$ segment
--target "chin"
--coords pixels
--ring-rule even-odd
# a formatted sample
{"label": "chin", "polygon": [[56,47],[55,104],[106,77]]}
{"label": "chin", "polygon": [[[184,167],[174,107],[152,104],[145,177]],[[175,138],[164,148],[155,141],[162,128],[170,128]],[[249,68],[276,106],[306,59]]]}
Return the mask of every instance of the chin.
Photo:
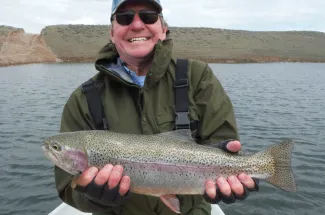
{"label": "chin", "polygon": [[147,50],[149,49],[136,49],[138,50],[133,50],[129,55],[135,58],[144,58],[148,56],[152,53],[153,49]]}
{"label": "chin", "polygon": [[140,59],[148,57],[151,53],[142,54],[136,53],[138,54],[130,55],[134,58]]}

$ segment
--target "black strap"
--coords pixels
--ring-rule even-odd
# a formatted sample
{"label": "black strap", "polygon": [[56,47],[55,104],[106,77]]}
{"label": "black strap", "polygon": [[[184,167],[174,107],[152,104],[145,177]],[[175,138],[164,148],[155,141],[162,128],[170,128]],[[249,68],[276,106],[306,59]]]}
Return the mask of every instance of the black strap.
{"label": "black strap", "polygon": [[188,80],[187,76],[188,60],[186,59],[178,59],[177,61],[175,79],[174,87],[175,91],[175,129],[189,129],[190,122],[189,118],[188,105],[189,107],[188,94]]}
{"label": "black strap", "polygon": [[190,127],[190,122],[188,110],[189,103],[188,98],[188,85],[187,70],[188,60],[186,59],[178,59],[177,61],[176,68],[175,81],[174,85],[175,91],[175,129],[189,129]]}
{"label": "black strap", "polygon": [[81,88],[83,93],[85,93],[87,100],[90,113],[92,116],[95,123],[95,128],[99,130],[106,130],[108,129],[108,125],[104,112],[104,108],[98,91],[98,87],[95,81],[91,78],[89,80],[84,83],[83,83]]}
{"label": "black strap", "polygon": [[[194,138],[197,138],[198,121],[194,120],[190,120],[188,106],[189,108],[189,104],[188,93],[189,83],[187,75],[188,69],[188,59],[178,59],[177,61],[175,79],[174,87],[175,91],[175,130],[180,129],[190,129]],[[105,130],[109,129],[107,121],[105,117],[103,105],[99,94],[98,89],[96,82],[91,78],[82,85],[82,92],[84,92],[86,96],[90,112],[94,120],[96,129]]]}
{"label": "black strap", "polygon": [[177,61],[175,79],[174,87],[175,91],[175,130],[182,129],[191,129],[192,135],[192,136],[196,136],[198,126],[198,122],[193,120],[190,120],[189,113],[189,104],[188,93],[189,83],[187,75],[188,71],[188,59],[178,59]]}

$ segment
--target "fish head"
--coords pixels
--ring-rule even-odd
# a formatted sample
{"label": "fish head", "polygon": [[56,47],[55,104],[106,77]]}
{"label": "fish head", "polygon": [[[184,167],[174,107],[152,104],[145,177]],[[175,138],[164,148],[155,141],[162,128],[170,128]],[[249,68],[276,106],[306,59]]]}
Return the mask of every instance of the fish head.
{"label": "fish head", "polygon": [[63,170],[73,175],[79,174],[85,170],[88,166],[88,157],[85,150],[81,147],[77,147],[77,145],[70,145],[64,144],[64,138],[59,138],[55,137],[51,137],[44,140],[42,148],[46,157],[51,161],[57,166]]}

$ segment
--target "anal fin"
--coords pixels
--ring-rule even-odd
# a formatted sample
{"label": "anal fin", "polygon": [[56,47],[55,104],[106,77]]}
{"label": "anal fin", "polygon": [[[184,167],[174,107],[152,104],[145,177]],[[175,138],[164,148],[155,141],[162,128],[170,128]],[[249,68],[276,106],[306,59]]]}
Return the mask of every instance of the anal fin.
{"label": "anal fin", "polygon": [[180,204],[178,198],[173,194],[168,194],[170,195],[166,195],[160,196],[160,200],[169,208],[174,212],[179,214],[181,213],[180,210]]}

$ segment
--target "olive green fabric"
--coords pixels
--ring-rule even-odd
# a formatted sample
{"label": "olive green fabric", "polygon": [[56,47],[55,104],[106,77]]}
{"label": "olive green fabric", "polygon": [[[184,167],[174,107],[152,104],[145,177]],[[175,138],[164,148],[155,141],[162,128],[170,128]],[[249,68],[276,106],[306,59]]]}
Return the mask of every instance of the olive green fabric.
{"label": "olive green fabric", "polygon": [[[172,39],[167,39],[159,42],[155,47],[152,65],[147,75],[143,88],[140,87],[121,78],[109,69],[115,65],[118,55],[114,45],[109,43],[101,50],[95,64],[99,72],[92,78],[99,81],[100,94],[103,102],[110,129],[117,132],[124,132],[150,134],[158,133],[172,130],[174,126],[174,113],[175,109],[173,84],[174,84],[176,62],[172,55]],[[189,86],[189,112],[192,119],[200,121],[198,132],[200,136],[197,144],[204,144],[221,141],[227,139],[239,139],[232,105],[220,83],[206,63],[190,59],[188,68]],[[81,194],[71,189],[70,184],[72,176],[55,166],[55,178],[57,190],[61,199],[68,204],[82,211],[96,214],[155,215],[171,215],[175,214],[156,197],[146,196],[132,193],[131,198],[121,206],[111,207],[104,207],[89,200]],[[60,132],[68,132],[95,128],[89,112],[86,99],[79,86],[71,95],[64,107]],[[209,215],[212,207],[205,202],[201,195],[195,196],[179,196],[182,214]]]}

